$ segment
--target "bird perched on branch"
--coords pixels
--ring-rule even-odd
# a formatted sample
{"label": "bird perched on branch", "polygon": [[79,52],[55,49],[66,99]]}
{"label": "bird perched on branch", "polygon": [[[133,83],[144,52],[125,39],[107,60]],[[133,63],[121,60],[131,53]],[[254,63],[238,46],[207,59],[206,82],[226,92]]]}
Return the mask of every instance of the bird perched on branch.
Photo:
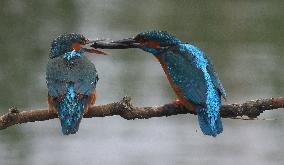
{"label": "bird perched on branch", "polygon": [[180,41],[178,38],[164,31],[151,31],[149,32],[144,32],[139,34],[133,38],[129,38],[121,40],[109,42],[109,43],[96,42],[91,46],[95,48],[123,49],[130,48],[139,48],[154,55],[160,63],[169,81],[171,86],[176,94],[178,99],[175,103],[186,108],[190,111],[193,111],[197,113],[200,127],[203,133],[207,135],[216,136],[222,132],[223,128],[219,112],[221,105],[221,95],[225,98],[226,94],[223,86],[213,68],[213,66],[204,53],[198,48],[188,43]]}
{"label": "bird perched on branch", "polygon": [[105,53],[95,49],[82,48],[82,46],[91,42],[82,35],[74,33],[69,34],[64,34],[54,39],[51,45],[49,59],[47,66],[46,77],[48,92],[48,98],[49,110],[53,111],[58,114],[61,124],[63,135],[74,134],[78,131],[80,122],[82,118],[83,114],[87,113],[89,105],[94,104],[96,100],[96,85],[98,81],[98,75],[94,64],[86,58],[83,52],[87,52],[101,54],[105,54]]}

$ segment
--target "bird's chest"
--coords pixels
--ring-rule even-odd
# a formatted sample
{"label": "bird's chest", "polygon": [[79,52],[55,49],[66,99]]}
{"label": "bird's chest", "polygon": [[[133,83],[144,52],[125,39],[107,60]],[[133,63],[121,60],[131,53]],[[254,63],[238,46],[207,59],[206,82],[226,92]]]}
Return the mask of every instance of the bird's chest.
{"label": "bird's chest", "polygon": [[171,86],[177,95],[182,95],[181,87],[179,83],[176,82],[182,82],[184,78],[183,71],[187,67],[184,67],[183,63],[184,63],[183,59],[179,57],[171,52],[168,52],[157,56],[156,56],[162,67],[164,72],[165,72],[166,76],[169,81]]}
{"label": "bird's chest", "polygon": [[188,73],[192,67],[193,63],[194,65],[193,59],[182,54],[181,52],[177,51],[167,51],[157,57],[163,68],[169,80],[171,79],[171,81],[175,82],[176,85],[181,86],[184,84],[185,84],[185,80],[187,79],[188,75]]}
{"label": "bird's chest", "polygon": [[[182,71],[178,71],[177,68],[182,68],[182,66],[179,66],[182,62],[180,64],[179,60],[169,58],[167,62],[167,59],[160,57],[162,56],[157,56],[157,58],[159,61],[162,67],[171,86],[181,103],[190,110],[195,111],[195,109],[192,104],[185,96],[184,89],[186,86],[186,82],[183,82],[184,76],[185,76]],[[181,83],[176,83],[179,82]]]}

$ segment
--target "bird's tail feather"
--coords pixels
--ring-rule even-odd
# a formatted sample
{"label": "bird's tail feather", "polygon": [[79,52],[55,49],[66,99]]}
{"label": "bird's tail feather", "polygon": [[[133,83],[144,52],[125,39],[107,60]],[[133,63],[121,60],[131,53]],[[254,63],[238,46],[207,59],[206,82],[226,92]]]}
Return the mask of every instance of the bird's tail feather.
{"label": "bird's tail feather", "polygon": [[198,116],[199,124],[201,129],[203,133],[203,134],[208,135],[215,137],[219,134],[222,133],[223,129],[223,128],[219,112],[213,116],[212,116],[208,114],[206,109],[200,107],[197,112]]}
{"label": "bird's tail feather", "polygon": [[57,106],[59,117],[61,123],[62,131],[64,135],[74,134],[78,131],[81,120],[83,115],[84,109],[85,106],[87,101],[87,97],[78,98],[78,97],[75,91],[74,83],[70,82],[66,84],[66,94],[63,99],[57,100]]}

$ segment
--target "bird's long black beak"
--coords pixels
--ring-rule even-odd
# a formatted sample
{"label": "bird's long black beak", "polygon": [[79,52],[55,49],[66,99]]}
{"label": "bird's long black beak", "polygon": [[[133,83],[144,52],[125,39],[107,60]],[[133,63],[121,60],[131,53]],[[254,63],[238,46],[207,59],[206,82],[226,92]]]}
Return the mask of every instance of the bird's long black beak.
{"label": "bird's long black beak", "polygon": [[86,52],[91,53],[99,54],[108,55],[108,53],[101,51],[93,48],[89,48],[85,46],[92,46],[89,44],[91,44],[101,41],[105,41],[103,40],[89,40],[87,39],[82,45],[82,47]]}
{"label": "bird's long black beak", "polygon": [[107,49],[124,49],[133,48],[137,48],[141,47],[141,44],[137,42],[134,38],[128,38],[126,39],[125,39],[114,41],[107,42],[103,41],[96,41],[90,46],[94,48]]}

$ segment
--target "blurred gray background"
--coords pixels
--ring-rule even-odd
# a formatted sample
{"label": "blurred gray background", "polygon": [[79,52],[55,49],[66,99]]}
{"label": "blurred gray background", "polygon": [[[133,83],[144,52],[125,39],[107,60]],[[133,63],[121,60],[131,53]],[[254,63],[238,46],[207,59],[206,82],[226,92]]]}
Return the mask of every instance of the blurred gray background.
{"label": "blurred gray background", "polygon": [[[160,1],[140,0],[88,0],[82,1],[68,0],[50,0],[46,1],[28,0],[0,0],[0,110],[1,114],[5,113],[10,106],[16,106],[23,110],[27,110],[47,107],[47,91],[45,81],[45,68],[48,58],[48,52],[52,39],[65,32],[80,32],[90,39],[103,38],[118,39],[135,35],[140,32],[150,30],[166,30],[183,40],[198,46],[205,51],[212,61],[228,93],[228,101],[224,103],[242,102],[247,100],[280,96],[284,94],[284,59],[283,55],[284,27],[283,0],[233,1],[220,0],[216,1],[182,1],[166,0]],[[223,119],[224,127],[224,133],[216,138],[205,136],[201,133],[195,116],[189,115],[182,115],[144,120],[127,121],[119,117],[112,117],[83,119],[79,132],[73,136],[63,136],[58,119],[54,120],[19,125],[0,131],[0,165],[71,164],[187,164],[284,164],[284,112],[280,111],[267,112],[259,116],[270,120],[256,120],[252,121]],[[97,104],[102,104],[118,101],[125,95],[132,96],[134,104],[138,106],[152,106],[171,102],[175,97],[159,64],[153,56],[139,50],[109,50],[110,56],[89,55],[90,59],[94,62],[98,70],[100,78],[97,88]]]}

